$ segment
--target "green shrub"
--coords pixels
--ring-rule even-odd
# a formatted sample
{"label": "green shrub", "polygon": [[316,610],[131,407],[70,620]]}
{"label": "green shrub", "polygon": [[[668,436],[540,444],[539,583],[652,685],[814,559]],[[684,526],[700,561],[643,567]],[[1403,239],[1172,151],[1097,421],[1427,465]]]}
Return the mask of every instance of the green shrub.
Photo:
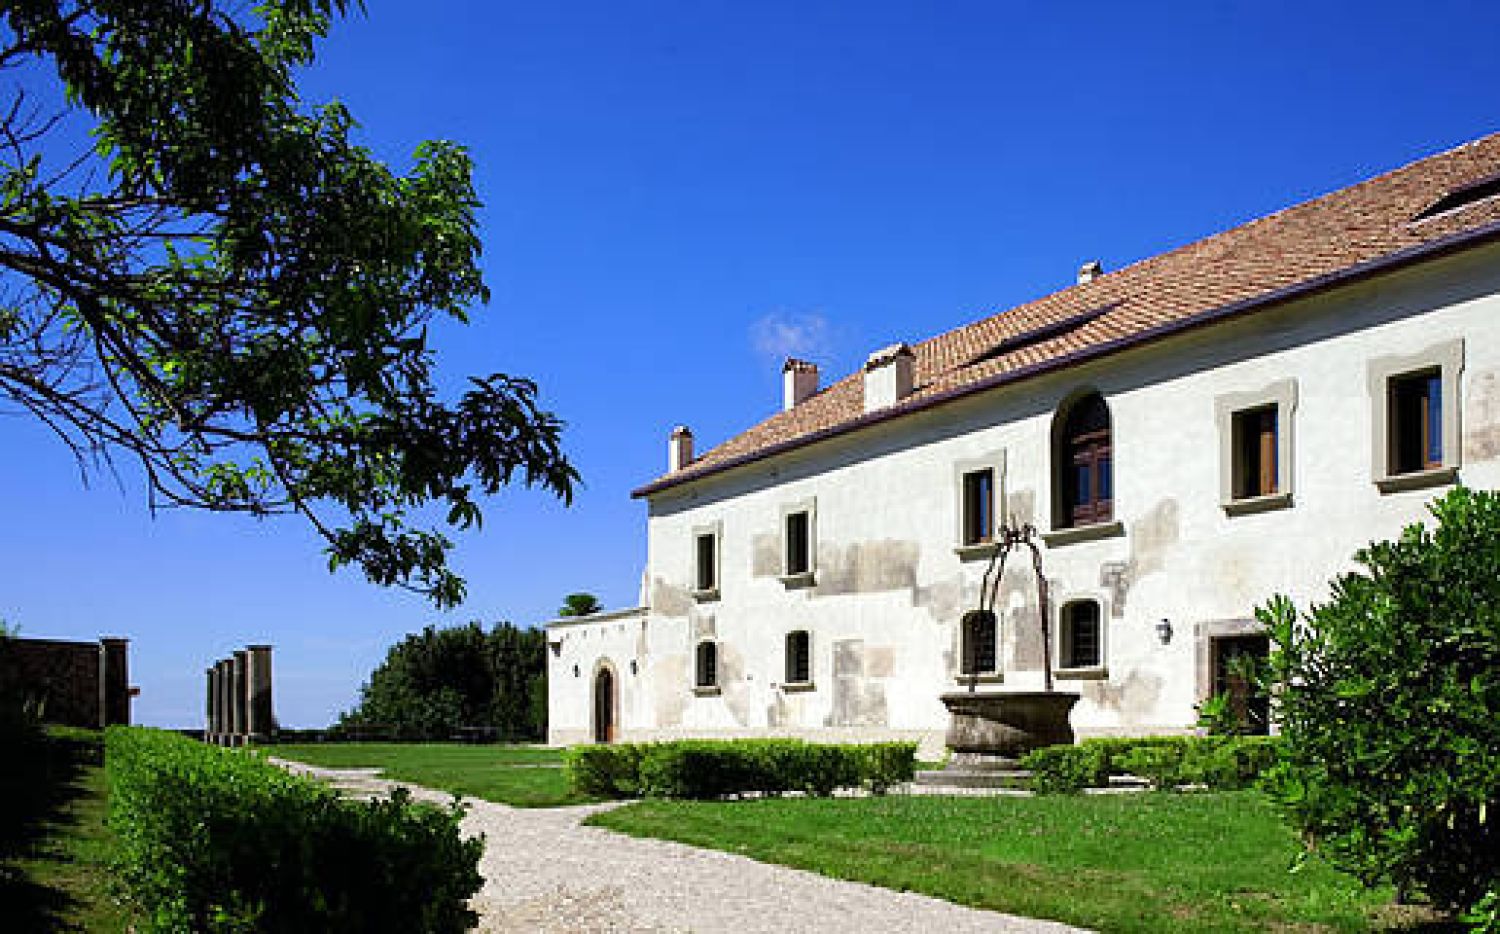
{"label": "green shrub", "polygon": [[597,744],[574,746],[564,751],[563,760],[565,775],[573,792],[595,797],[610,798],[630,798],[640,794],[639,781],[640,761],[647,747],[641,744]]}
{"label": "green shrub", "polygon": [[1153,736],[1094,738],[1075,745],[1050,746],[1033,751],[1022,758],[1021,765],[1032,772],[1031,789],[1039,793],[1077,793],[1085,788],[1107,786],[1110,774],[1133,774],[1149,780],[1154,787],[1168,789],[1184,784],[1201,783],[1217,790],[1248,787],[1277,760],[1277,741],[1271,737],[1217,737]]}
{"label": "green shrub", "polygon": [[912,779],[915,768],[916,743],[904,742],[863,745],[819,744],[790,739],[746,739],[738,740],[684,740],[664,743],[581,746],[566,751],[565,760],[569,785],[575,792],[606,797],[649,796],[706,800],[747,793],[759,793],[772,796],[794,791],[824,797],[841,788],[862,786],[879,795],[895,784]]}
{"label": "green shrub", "polygon": [[1082,745],[1058,745],[1041,748],[1026,754],[1020,761],[1022,768],[1032,771],[1031,786],[1034,791],[1043,794],[1076,793],[1087,787],[1103,785],[1107,782],[1108,761],[1098,746]]}
{"label": "green shrub", "polygon": [[1370,884],[1389,879],[1402,891],[1421,890],[1441,907],[1465,908],[1478,925],[1493,917],[1500,884],[1500,592],[1500,495],[1458,488],[1430,506],[1437,527],[1409,526],[1397,541],[1372,544],[1354,556],[1363,569],[1334,580],[1331,600],[1300,618],[1289,600],[1279,596],[1258,612],[1272,638],[1273,703],[1282,731],[1284,758],[1266,784],[1321,855]]}
{"label": "green shrub", "polygon": [[404,792],[374,803],[345,800],[327,787],[291,775],[249,753],[206,746],[171,732],[112,726],[106,733],[106,768],[110,790],[109,824],[118,837],[119,874],[128,892],[142,906],[147,931],[388,931],[459,932],[477,920],[466,901],[482,884],[477,868],[484,842],[459,838],[459,810],[412,805]]}

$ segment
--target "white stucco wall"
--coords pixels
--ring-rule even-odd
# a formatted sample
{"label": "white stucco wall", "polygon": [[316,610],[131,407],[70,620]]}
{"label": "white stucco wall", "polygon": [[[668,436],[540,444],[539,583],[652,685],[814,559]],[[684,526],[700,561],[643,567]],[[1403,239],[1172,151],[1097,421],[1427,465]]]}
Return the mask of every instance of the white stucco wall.
{"label": "white stucco wall", "polygon": [[[1500,487],[1500,248],[1491,245],[879,425],[657,494],[648,503],[648,608],[629,618],[554,626],[550,633],[551,739],[562,744],[590,738],[591,674],[604,662],[619,674],[620,738],[781,734],[842,738],[913,737],[936,752],[948,719],[937,695],[957,687],[958,620],[976,602],[985,560],[960,560],[958,490],[961,464],[994,463],[1005,517],[1051,529],[1050,437],[1057,405],[1082,388],[1097,389],[1109,404],[1113,427],[1114,514],[1124,534],[1044,549],[1054,610],[1075,597],[1098,599],[1103,611],[1104,677],[1058,683],[1083,695],[1072,719],[1079,734],[1187,729],[1203,694],[1201,626],[1250,618],[1254,607],[1279,592],[1303,605],[1326,597],[1329,578],[1349,567],[1355,549],[1425,517],[1424,505],[1447,485],[1383,494],[1373,482],[1371,373],[1373,362],[1461,340],[1459,449],[1445,452],[1468,486]],[[1222,507],[1217,398],[1295,380],[1290,508],[1230,517]],[[1002,587],[1001,682],[984,690],[1037,689],[1035,594],[1028,569]],[[782,508],[805,500],[816,503],[816,583],[791,588],[780,580]],[[693,599],[694,530],[717,523],[721,530],[719,599]],[[796,628],[812,633],[813,691],[782,691],[784,636]],[[693,690],[693,645],[702,637],[720,642],[720,696],[697,696]],[[1176,633],[1164,646],[1153,629],[1165,617]]]}

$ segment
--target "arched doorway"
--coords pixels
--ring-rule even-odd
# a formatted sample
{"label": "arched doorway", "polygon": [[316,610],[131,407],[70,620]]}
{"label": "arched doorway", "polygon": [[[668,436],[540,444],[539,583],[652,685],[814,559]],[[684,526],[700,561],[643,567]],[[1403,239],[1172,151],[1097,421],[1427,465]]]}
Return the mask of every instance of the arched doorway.
{"label": "arched doorway", "polygon": [[594,741],[600,743],[612,743],[615,738],[615,699],[614,676],[609,667],[601,666],[596,674],[594,684]]}

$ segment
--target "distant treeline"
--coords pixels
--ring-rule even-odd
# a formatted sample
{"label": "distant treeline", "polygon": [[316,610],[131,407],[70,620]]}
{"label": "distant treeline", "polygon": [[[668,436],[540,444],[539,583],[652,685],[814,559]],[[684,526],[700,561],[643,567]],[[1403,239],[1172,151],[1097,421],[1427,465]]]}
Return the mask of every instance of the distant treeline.
{"label": "distant treeline", "polygon": [[429,626],[392,647],[361,690],[360,704],[340,717],[339,727],[346,729],[376,728],[404,739],[449,739],[475,727],[492,727],[499,739],[513,741],[544,740],[547,726],[546,647],[545,632],[502,622],[487,631],[476,622],[463,626],[441,629]]}

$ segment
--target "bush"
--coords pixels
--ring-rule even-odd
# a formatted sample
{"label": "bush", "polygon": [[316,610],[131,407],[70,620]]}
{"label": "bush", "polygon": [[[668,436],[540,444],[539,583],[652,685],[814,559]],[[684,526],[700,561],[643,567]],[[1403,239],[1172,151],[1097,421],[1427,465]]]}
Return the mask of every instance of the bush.
{"label": "bush", "polygon": [[476,867],[484,846],[480,839],[462,840],[458,833],[459,810],[412,805],[404,792],[374,803],[345,800],[329,788],[288,774],[251,754],[203,745],[175,733],[113,726],[106,733],[106,768],[110,789],[109,824],[118,837],[119,874],[128,892],[143,907],[148,931],[465,931],[476,919],[466,902],[482,883]]}
{"label": "bush", "polygon": [[1088,787],[1105,787],[1111,774],[1133,774],[1146,779],[1156,788],[1169,789],[1185,784],[1201,783],[1215,790],[1247,787],[1276,762],[1278,745],[1274,737],[1217,737],[1153,736],[1130,738],[1093,738],[1076,745],[1051,746],[1033,751],[1021,759],[1022,767],[1032,772],[1031,789],[1041,794],[1076,793]]}
{"label": "bush", "polygon": [[746,739],[742,740],[685,740],[661,743],[582,746],[568,750],[564,759],[570,786],[575,792],[604,797],[650,796],[695,799],[713,799],[753,792],[772,796],[794,791],[820,796],[830,796],[837,788],[862,786],[879,795],[893,785],[913,778],[917,744],[908,742],[881,743],[865,745],[819,744],[790,739]]}
{"label": "bush", "polygon": [[1258,613],[1271,631],[1275,709],[1282,727],[1285,755],[1267,785],[1321,855],[1370,884],[1389,879],[1402,891],[1421,890],[1440,907],[1468,909],[1476,924],[1493,917],[1500,880],[1500,634],[1500,496],[1459,487],[1430,507],[1437,527],[1408,526],[1397,541],[1372,544],[1354,556],[1363,569],[1334,580],[1331,600],[1299,619],[1290,601],[1279,596]]}
{"label": "bush", "polygon": [[639,784],[640,761],[646,747],[639,744],[599,744],[574,746],[564,751],[563,760],[565,773],[570,787],[574,792],[594,797],[611,798],[635,797],[640,793]]}

